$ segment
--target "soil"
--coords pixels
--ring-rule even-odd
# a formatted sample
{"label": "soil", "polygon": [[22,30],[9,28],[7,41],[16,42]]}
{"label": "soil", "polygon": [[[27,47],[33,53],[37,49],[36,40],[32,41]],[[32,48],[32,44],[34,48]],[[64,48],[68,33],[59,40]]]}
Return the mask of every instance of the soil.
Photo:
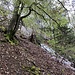
{"label": "soil", "polygon": [[[55,61],[51,59],[51,54],[46,51],[42,49],[41,48],[41,47],[34,44],[25,39],[19,38],[17,39],[19,39],[19,43],[16,45],[12,45],[8,42],[5,40],[4,34],[0,32],[0,75],[75,75],[75,72],[72,70],[68,68],[67,68],[60,63]],[[39,68],[39,73],[37,74],[38,73],[34,74],[34,72],[35,70],[32,71],[31,69],[34,65],[36,68]],[[27,69],[28,68],[30,69]]]}

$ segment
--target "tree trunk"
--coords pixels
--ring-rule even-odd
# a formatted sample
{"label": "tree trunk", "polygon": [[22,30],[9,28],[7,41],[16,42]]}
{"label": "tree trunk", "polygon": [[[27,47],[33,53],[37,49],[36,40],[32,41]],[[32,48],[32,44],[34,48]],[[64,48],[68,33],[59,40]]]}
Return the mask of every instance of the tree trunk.
{"label": "tree trunk", "polygon": [[13,17],[8,28],[7,33],[8,34],[10,35],[10,39],[12,39],[14,36],[19,27],[20,21],[20,15],[16,14],[18,15],[13,16]]}
{"label": "tree trunk", "polygon": [[13,39],[13,38],[19,27],[20,21],[20,17],[23,7],[20,9],[19,8],[22,3],[17,0],[16,4],[17,2],[18,4],[17,3],[14,9],[13,16],[10,22],[10,24],[7,30],[7,34],[9,35],[10,40]]}
{"label": "tree trunk", "polygon": [[[16,5],[14,9],[14,10],[13,14],[14,13],[9,26],[7,30],[7,35],[8,33],[10,41],[12,38],[13,40],[13,38],[19,27],[20,21],[22,21],[23,18],[25,18],[30,15],[32,10],[31,11],[31,7],[29,7],[29,11],[28,14],[25,15],[21,17],[21,14],[24,7],[24,4],[18,0],[16,1]],[[17,2],[18,2],[18,3],[17,4]]]}

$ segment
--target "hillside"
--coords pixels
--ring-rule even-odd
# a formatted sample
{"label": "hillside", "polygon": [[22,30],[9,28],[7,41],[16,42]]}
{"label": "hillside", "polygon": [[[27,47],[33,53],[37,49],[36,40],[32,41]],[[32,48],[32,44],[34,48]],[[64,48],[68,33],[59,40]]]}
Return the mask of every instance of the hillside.
{"label": "hillside", "polygon": [[17,45],[12,45],[6,41],[5,40],[4,34],[0,32],[0,75],[75,75],[75,72],[72,70],[68,68],[67,68],[60,63],[55,61],[52,59],[51,60],[51,55],[47,52],[40,48],[40,46],[37,46],[34,44],[25,39],[18,38],[19,40],[19,44]]}

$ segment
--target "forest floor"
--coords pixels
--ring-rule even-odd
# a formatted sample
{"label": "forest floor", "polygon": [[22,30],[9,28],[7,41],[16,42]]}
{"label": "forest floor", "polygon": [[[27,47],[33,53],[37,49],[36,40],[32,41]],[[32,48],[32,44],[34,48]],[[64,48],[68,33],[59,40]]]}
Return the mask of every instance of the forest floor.
{"label": "forest floor", "polygon": [[51,56],[50,53],[47,52],[40,48],[40,46],[36,46],[36,45],[28,41],[29,40],[19,38],[19,43],[16,45],[11,45],[9,42],[5,41],[5,39],[4,34],[0,32],[0,75],[75,75],[75,72],[72,70],[68,68],[67,68],[60,63],[55,61],[52,59],[51,60]]}

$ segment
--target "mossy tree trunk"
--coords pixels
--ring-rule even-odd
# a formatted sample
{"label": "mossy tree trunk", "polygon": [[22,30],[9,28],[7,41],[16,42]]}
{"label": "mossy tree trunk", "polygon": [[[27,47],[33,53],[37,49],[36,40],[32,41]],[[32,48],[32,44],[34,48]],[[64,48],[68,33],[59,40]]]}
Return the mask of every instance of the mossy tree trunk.
{"label": "mossy tree trunk", "polygon": [[[17,2],[16,2],[16,6],[15,5],[14,12],[13,12],[13,15],[11,20],[8,29],[7,29],[7,34],[8,34],[10,39],[13,39],[14,36],[19,27],[19,24],[20,24],[20,17],[23,9],[23,4],[21,2],[17,0]],[[19,9],[19,8],[21,8]],[[21,6],[21,7],[20,7]]]}
{"label": "mossy tree trunk", "polygon": [[24,8],[24,4],[21,0],[17,0],[16,3],[16,7],[15,5],[14,10],[12,18],[10,22],[10,24],[7,30],[7,34],[8,34],[10,40],[12,40],[19,27],[20,23],[20,20],[21,22],[23,18],[25,18],[30,15],[32,10],[30,6],[29,9],[29,11],[26,15],[22,16],[21,16],[23,8]]}

